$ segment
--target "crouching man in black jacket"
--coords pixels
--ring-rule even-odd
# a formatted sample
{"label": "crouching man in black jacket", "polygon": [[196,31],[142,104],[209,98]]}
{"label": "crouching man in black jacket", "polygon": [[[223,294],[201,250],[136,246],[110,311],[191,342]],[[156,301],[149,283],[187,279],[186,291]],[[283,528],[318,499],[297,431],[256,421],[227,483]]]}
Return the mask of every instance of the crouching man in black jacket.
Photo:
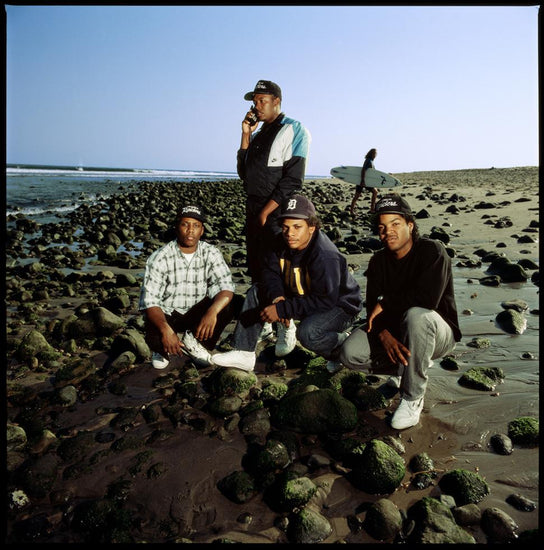
{"label": "crouching man in black jacket", "polygon": [[422,409],[428,380],[427,370],[433,365],[433,360],[452,352],[456,344],[461,338],[455,300],[450,258],[440,241],[419,237],[415,219],[407,202],[398,195],[390,195],[382,198],[375,206],[375,216],[379,237],[385,247],[373,255],[368,264],[366,298],[367,322],[366,331],[358,327],[343,344],[340,356],[341,363],[347,367],[357,369],[369,367],[380,354],[385,354],[391,363],[398,366],[398,375],[390,378],[387,384],[400,388],[401,401],[391,420],[391,426],[395,429],[404,429],[418,424]]}
{"label": "crouching man in black jacket", "polygon": [[347,329],[351,327],[362,308],[360,287],[349,271],[346,260],[326,235],[319,230],[320,224],[313,203],[302,195],[293,195],[282,203],[278,222],[283,230],[277,241],[266,254],[261,283],[256,283],[249,289],[234,334],[234,350],[211,356],[215,365],[253,371],[256,360],[255,350],[263,324],[267,322],[289,323],[290,318],[298,321],[296,335],[300,344],[329,360],[328,369],[334,372],[341,344],[348,336]]}

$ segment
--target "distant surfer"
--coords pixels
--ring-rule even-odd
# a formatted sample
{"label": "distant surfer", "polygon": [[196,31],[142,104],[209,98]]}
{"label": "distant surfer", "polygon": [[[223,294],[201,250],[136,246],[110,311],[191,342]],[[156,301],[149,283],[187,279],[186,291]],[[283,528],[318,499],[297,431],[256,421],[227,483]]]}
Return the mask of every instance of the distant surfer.
{"label": "distant surfer", "polygon": [[[374,168],[374,162],[373,162],[377,155],[377,151],[374,147],[368,151],[365,157],[365,161],[362,168],[361,173],[361,180],[360,184],[356,186],[355,190],[355,194],[352,200],[350,208],[350,213],[353,217],[355,213],[355,208],[357,201],[363,190],[366,186],[364,182],[365,178],[365,173],[368,168]],[[372,188],[372,196],[371,201],[370,212],[373,213],[375,209],[375,205],[377,197],[377,188]]]}

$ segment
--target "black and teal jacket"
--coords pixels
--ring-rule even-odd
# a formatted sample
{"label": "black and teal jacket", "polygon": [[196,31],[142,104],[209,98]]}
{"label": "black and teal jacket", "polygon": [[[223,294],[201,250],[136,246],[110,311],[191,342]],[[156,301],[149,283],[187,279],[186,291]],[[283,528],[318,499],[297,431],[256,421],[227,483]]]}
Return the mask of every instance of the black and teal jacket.
{"label": "black and teal jacket", "polygon": [[284,199],[301,190],[304,178],[311,140],[310,133],[301,123],[281,113],[271,124],[264,123],[258,132],[253,134],[248,150],[239,149],[237,155],[237,171],[244,184],[248,202],[256,204],[259,209],[271,199],[281,205]]}
{"label": "black and teal jacket", "polygon": [[362,299],[359,285],[349,271],[346,260],[326,234],[316,229],[308,246],[303,251],[294,251],[288,248],[283,240],[283,236],[279,234],[276,249],[267,254],[262,279],[263,285],[270,302],[280,296],[285,296],[285,300],[276,304],[279,317],[289,319],[303,319],[312,314],[326,312],[337,306],[343,309],[347,314],[355,316],[362,310]]}

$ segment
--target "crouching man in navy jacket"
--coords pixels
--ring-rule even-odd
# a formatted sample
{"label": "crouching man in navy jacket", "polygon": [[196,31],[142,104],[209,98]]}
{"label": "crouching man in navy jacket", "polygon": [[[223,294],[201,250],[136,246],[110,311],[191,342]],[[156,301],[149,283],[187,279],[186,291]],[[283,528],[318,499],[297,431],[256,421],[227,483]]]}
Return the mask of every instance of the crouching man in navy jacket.
{"label": "crouching man in navy jacket", "polygon": [[280,322],[287,325],[292,318],[297,321],[296,337],[301,345],[329,360],[328,369],[334,373],[342,342],[350,335],[347,331],[354,322],[362,308],[362,301],[360,287],[349,271],[346,259],[326,235],[320,231],[320,223],[313,204],[307,197],[294,195],[282,202],[278,223],[282,231],[277,240],[266,253],[262,281],[253,285],[248,292],[234,334],[234,350],[212,356],[214,365],[253,371],[256,361],[255,349],[264,323]]}

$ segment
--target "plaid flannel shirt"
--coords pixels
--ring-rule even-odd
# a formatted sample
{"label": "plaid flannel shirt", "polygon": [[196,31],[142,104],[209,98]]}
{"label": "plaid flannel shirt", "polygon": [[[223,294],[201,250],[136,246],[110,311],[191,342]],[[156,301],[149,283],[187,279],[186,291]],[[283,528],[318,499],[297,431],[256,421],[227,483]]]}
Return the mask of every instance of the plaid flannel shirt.
{"label": "plaid flannel shirt", "polygon": [[166,315],[170,315],[174,310],[182,314],[186,313],[190,308],[207,296],[212,299],[222,290],[234,291],[235,287],[233,283],[230,270],[218,248],[208,243],[200,241],[190,263],[181,251],[175,239],[151,254],[147,261],[139,302],[139,309],[143,310],[156,306],[161,308]]}

